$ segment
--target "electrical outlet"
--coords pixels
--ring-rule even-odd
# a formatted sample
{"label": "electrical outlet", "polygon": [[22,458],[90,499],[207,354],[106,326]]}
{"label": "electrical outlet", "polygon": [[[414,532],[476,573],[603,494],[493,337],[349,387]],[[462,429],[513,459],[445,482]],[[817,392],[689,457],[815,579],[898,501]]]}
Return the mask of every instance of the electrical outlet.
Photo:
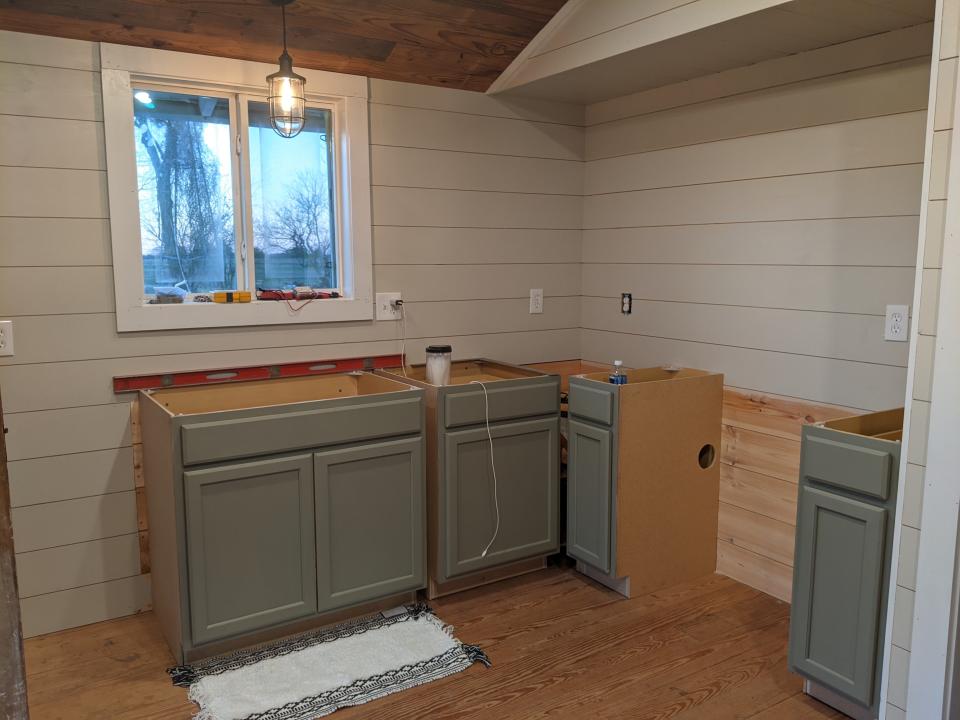
{"label": "electrical outlet", "polygon": [[627,315],[632,314],[632,293],[628,293],[624,292],[626,293],[621,293],[621,313]]}
{"label": "electrical outlet", "polygon": [[529,310],[529,314],[543,314],[543,289],[530,289]]}
{"label": "electrical outlet", "polygon": [[401,307],[393,303],[401,300],[401,293],[397,292],[391,293],[376,293],[376,318],[378,321],[383,320],[401,320]]}
{"label": "electrical outlet", "polygon": [[14,356],[13,321],[0,321],[0,356]]}
{"label": "electrical outlet", "polygon": [[904,342],[908,341],[908,316],[909,306],[905,305],[887,305],[886,308],[884,339],[888,341],[893,341]]}

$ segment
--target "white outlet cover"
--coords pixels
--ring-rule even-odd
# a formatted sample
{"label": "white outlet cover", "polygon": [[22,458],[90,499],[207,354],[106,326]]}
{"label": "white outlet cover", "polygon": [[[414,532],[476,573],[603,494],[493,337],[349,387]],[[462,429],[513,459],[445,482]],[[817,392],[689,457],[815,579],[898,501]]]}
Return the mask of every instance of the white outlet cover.
{"label": "white outlet cover", "polygon": [[376,293],[376,320],[380,321],[401,320],[401,311],[399,307],[392,305],[393,302],[401,299],[401,293],[396,292],[390,293]]}
{"label": "white outlet cover", "polygon": [[13,321],[5,320],[7,321],[0,321],[0,356],[14,356]]}
{"label": "white outlet cover", "polygon": [[530,289],[529,312],[531,314],[543,314],[543,289]]}
{"label": "white outlet cover", "polygon": [[909,306],[905,305],[887,305],[886,309],[884,329],[884,339],[888,341],[905,342],[909,341]]}

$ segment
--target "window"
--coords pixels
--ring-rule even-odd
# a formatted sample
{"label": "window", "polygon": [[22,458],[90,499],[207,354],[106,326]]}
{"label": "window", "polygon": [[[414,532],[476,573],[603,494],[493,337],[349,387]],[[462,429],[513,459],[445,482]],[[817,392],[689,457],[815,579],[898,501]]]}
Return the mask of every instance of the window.
{"label": "window", "polygon": [[[354,94],[308,94],[305,129],[295,138],[282,138],[270,127],[264,82],[252,86],[249,79],[271,71],[268,65],[190,56],[147,49],[104,45],[101,52],[118,330],[134,330],[369,319],[373,318],[366,85],[362,78],[307,71],[308,86],[350,91]],[[268,299],[240,305],[209,303],[216,291],[237,290],[291,290],[305,286],[332,296],[296,310],[293,304]],[[192,71],[178,78],[170,77],[168,58],[177,58]]]}

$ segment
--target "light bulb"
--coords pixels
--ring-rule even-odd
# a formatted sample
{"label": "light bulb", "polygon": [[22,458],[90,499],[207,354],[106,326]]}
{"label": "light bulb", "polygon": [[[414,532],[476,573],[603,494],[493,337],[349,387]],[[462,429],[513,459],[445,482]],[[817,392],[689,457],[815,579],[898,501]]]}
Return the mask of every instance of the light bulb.
{"label": "light bulb", "polygon": [[289,78],[283,78],[280,90],[280,103],[281,109],[285,112],[290,112],[293,107],[293,92]]}
{"label": "light bulb", "polygon": [[152,101],[151,95],[147,92],[142,90],[134,93],[134,98],[140,102],[149,105]]}

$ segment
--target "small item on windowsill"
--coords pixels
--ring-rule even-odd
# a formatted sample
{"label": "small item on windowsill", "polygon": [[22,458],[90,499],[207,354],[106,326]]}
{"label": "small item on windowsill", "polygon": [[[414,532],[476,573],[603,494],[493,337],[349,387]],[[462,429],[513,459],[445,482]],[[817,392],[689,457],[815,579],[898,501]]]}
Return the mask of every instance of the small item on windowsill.
{"label": "small item on windowsill", "polygon": [[335,291],[322,291],[316,290],[306,287],[296,287],[298,288],[285,290],[279,289],[271,289],[257,288],[257,300],[264,301],[274,300],[278,301],[328,299],[340,298],[340,294]]}
{"label": "small item on windowsill", "polygon": [[250,303],[252,298],[250,291],[241,291],[235,290],[233,291],[218,291],[213,294],[213,299],[215,303]]}
{"label": "small item on windowsill", "polygon": [[155,304],[179,304],[184,302],[188,293],[181,288],[173,286],[159,286],[155,288],[156,299],[155,297]]}

